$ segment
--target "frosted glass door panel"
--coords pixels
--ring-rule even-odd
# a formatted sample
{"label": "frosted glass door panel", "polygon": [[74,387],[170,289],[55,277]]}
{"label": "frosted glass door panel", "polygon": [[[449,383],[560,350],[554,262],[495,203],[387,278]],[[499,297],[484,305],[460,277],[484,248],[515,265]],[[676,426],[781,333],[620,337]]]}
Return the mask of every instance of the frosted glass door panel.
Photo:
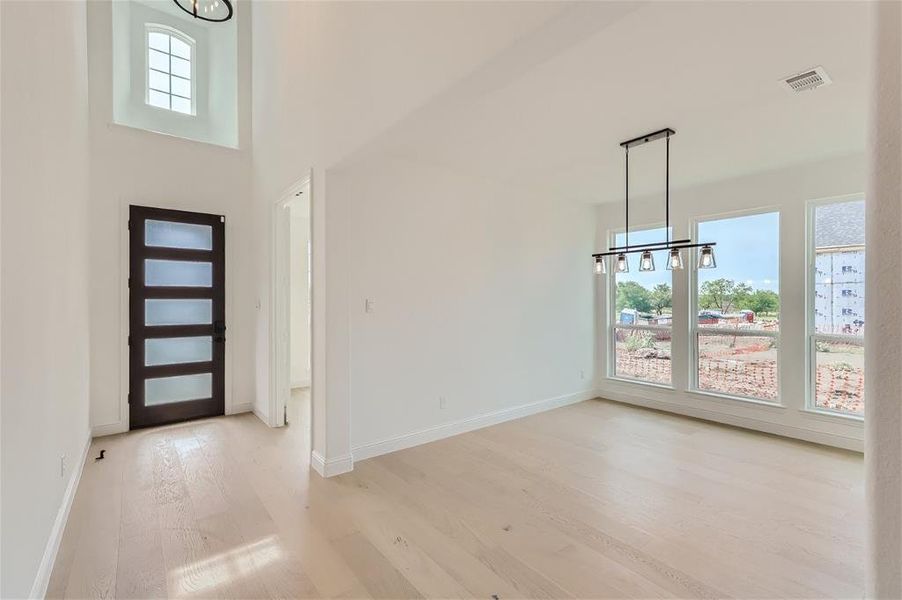
{"label": "frosted glass door panel", "polygon": [[147,219],[145,223],[145,246],[203,250],[211,250],[213,242],[212,226],[187,223],[180,223]]}
{"label": "frosted glass door panel", "polygon": [[163,338],[149,338],[145,340],[145,365],[150,366],[200,362],[207,362],[212,360],[212,336],[199,336],[197,337]]}
{"label": "frosted glass door panel", "polygon": [[152,326],[208,324],[212,323],[212,300],[208,299],[145,299],[145,325]]}
{"label": "frosted glass door panel", "polygon": [[212,396],[212,373],[207,373],[158,378],[145,379],[145,405],[150,406],[208,398]]}
{"label": "frosted glass door panel", "polygon": [[212,287],[212,262],[200,262],[168,260],[145,259],[145,286]]}

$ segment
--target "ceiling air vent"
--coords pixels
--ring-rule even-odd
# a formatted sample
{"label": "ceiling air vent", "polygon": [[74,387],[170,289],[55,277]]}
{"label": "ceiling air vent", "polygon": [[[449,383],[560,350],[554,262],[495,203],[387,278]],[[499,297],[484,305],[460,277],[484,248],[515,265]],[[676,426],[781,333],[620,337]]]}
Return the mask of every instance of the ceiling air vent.
{"label": "ceiling air vent", "polygon": [[801,72],[781,80],[781,83],[787,91],[799,93],[805,91],[812,90],[825,85],[831,84],[832,80],[826,72],[823,67],[817,67],[812,69]]}

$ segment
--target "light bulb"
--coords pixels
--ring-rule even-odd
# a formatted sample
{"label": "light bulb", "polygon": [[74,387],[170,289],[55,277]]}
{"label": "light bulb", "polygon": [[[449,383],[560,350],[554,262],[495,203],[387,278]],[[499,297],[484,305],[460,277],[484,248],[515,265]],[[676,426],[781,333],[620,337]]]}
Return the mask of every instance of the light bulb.
{"label": "light bulb", "polygon": [[654,258],[652,252],[647,250],[641,254],[640,261],[639,271],[655,271]]}
{"label": "light bulb", "polygon": [[683,270],[684,266],[681,252],[679,248],[675,248],[670,250],[667,266],[667,270]]}
{"label": "light bulb", "polygon": [[701,248],[698,261],[698,269],[716,268],[716,262],[712,246],[706,245]]}
{"label": "light bulb", "polygon": [[622,253],[617,256],[616,271],[623,273],[629,271],[629,267],[626,255]]}
{"label": "light bulb", "polygon": [[606,273],[606,269],[604,259],[604,257],[596,257],[594,267],[595,274],[598,275]]}

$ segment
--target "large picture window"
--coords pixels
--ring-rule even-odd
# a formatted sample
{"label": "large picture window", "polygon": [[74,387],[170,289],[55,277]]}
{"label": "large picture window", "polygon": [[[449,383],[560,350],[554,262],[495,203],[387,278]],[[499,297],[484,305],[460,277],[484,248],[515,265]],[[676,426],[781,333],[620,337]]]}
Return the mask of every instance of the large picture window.
{"label": "large picture window", "polygon": [[809,406],[816,409],[857,416],[864,415],[864,351],[865,253],[864,200],[855,200],[813,204],[809,218],[809,338],[811,375]]}
{"label": "large picture window", "polygon": [[[639,271],[639,254],[628,255],[630,272],[612,272],[611,301],[611,322],[612,357],[611,372],[614,377],[659,384],[671,385],[672,272],[666,269],[667,251],[653,252],[656,271]],[[630,244],[656,243],[665,239],[665,228],[636,231],[630,231],[629,238]],[[622,232],[614,236],[615,246],[625,245],[627,239]]]}
{"label": "large picture window", "polygon": [[778,353],[780,304],[779,289],[779,212],[770,212],[698,222],[697,239],[716,240],[717,269],[697,269],[693,302],[697,315],[691,326],[695,352],[695,369],[694,388],[700,391],[738,398],[779,403]]}

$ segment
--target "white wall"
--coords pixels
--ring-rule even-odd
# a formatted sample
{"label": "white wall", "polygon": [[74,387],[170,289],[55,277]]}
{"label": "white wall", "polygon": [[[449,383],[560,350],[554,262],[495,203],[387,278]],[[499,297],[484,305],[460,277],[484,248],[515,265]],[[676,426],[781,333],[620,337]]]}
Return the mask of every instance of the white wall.
{"label": "white wall", "polygon": [[127,209],[134,204],[226,215],[226,311],[227,323],[226,366],[226,413],[251,410],[254,392],[253,350],[254,280],[252,269],[252,251],[249,107],[250,54],[250,10],[237,10],[239,45],[239,90],[239,128],[241,149],[227,148],[112,124],[112,14],[110,1],[88,3],[88,43],[91,110],[92,160],[90,218],[91,312],[91,415],[95,436],[128,430],[127,382]]}
{"label": "white wall", "polygon": [[[759,208],[780,211],[780,269],[781,331],[779,361],[780,394],[784,407],[721,399],[686,391],[689,384],[689,269],[674,272],[672,364],[674,390],[607,379],[608,344],[604,326],[608,312],[607,276],[597,277],[596,292],[599,328],[597,362],[598,386],[603,396],[766,431],[861,450],[864,430],[860,421],[805,412],[806,358],[805,300],[806,256],[806,219],[807,201],[850,194],[863,194],[865,185],[866,156],[860,154],[808,164],[792,165],[782,169],[690,188],[671,190],[674,239],[689,237],[691,219]],[[630,228],[663,225],[663,196],[631,201]],[[623,228],[623,204],[622,200],[598,207],[596,249],[607,249],[608,231]]]}
{"label": "white wall", "polygon": [[[328,202],[339,205],[348,218],[348,338],[350,361],[351,438],[355,460],[460,431],[481,418],[543,401],[566,402],[591,396],[594,335],[592,275],[587,266],[593,243],[593,206],[571,204],[523,189],[402,160],[379,159],[330,173]],[[373,312],[365,312],[365,299],[373,301]]]}
{"label": "white wall", "polygon": [[[67,489],[78,471],[89,439],[88,327],[88,102],[85,3],[72,1],[18,2],[0,2],[2,29],[2,295],[2,393],[2,562],[0,596],[13,599],[43,593],[52,565],[54,535],[61,535],[64,520],[54,527],[61,509],[66,509]],[[61,474],[60,457],[66,456],[66,471]]]}
{"label": "white wall", "polygon": [[874,38],[872,74],[873,87],[870,121],[870,138],[871,162],[868,177],[868,192],[871,199],[867,206],[866,221],[868,241],[867,268],[867,313],[870,320],[881,323],[881,328],[869,328],[866,341],[866,372],[879,374],[866,380],[867,408],[867,429],[865,454],[869,521],[868,566],[866,595],[870,598],[902,598],[902,369],[902,300],[902,154],[902,4],[895,2],[881,2],[874,20]]}
{"label": "white wall", "polygon": [[310,299],[308,249],[310,221],[309,214],[309,204],[305,198],[292,203],[290,210],[290,318],[291,325],[290,338],[290,384],[292,388],[310,386]]}
{"label": "white wall", "polygon": [[269,412],[270,330],[270,222],[271,206],[288,186],[312,173],[313,311],[312,401],[314,454],[328,461],[350,461],[347,332],[347,238],[344,233],[348,224],[343,207],[327,198],[331,167],[478,66],[483,61],[561,9],[556,3],[527,3],[512,11],[510,3],[392,3],[254,2],[253,7],[253,152],[255,260],[259,306],[255,326],[256,388],[255,411],[266,421]]}

